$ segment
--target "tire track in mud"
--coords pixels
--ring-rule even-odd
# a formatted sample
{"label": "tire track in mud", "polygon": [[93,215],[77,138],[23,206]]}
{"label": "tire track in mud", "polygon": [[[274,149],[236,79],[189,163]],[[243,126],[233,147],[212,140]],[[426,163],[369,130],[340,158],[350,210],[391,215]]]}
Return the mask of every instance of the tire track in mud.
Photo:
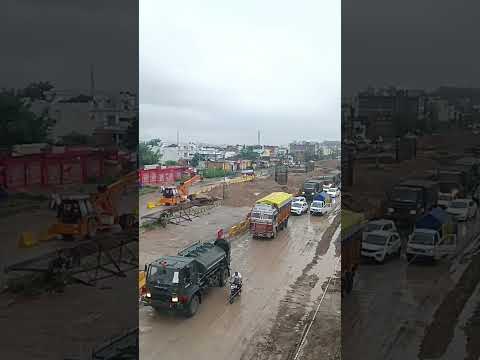
{"label": "tire track in mud", "polygon": [[283,299],[281,300],[277,314],[269,333],[257,340],[255,345],[253,346],[242,355],[241,360],[262,360],[273,359],[284,360],[289,359],[290,353],[296,349],[301,339],[303,329],[309,313],[308,309],[306,305],[310,300],[311,291],[317,284],[320,278],[315,274],[309,274],[312,269],[318,264],[320,257],[326,254],[329,248],[334,235],[340,223],[341,215],[336,215],[333,221],[324,232],[322,237],[317,245],[313,259],[307,264],[302,273],[290,287]]}
{"label": "tire track in mud", "polygon": [[[462,312],[467,302],[471,297],[480,281],[480,252],[473,256],[471,262],[460,278],[456,285],[447,295],[434,314],[434,320],[430,323],[425,332],[425,336],[420,347],[419,358],[424,359],[437,358],[442,356],[446,351],[454,336],[455,327]],[[470,350],[467,343],[467,350],[477,353],[477,357],[468,357],[468,359],[477,359],[480,352],[478,345],[474,347],[470,343]]]}

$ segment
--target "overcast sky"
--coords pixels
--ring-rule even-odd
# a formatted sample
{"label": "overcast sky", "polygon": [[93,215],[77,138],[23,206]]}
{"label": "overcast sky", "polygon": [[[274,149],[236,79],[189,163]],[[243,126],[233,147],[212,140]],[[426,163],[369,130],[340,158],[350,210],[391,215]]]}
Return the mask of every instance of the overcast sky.
{"label": "overcast sky", "polygon": [[272,0],[227,2],[219,0],[178,1],[140,0],[140,59],[140,135],[142,139],[157,138],[175,141],[178,128],[181,141],[202,141],[216,143],[256,144],[257,130],[261,130],[261,143],[266,144],[282,144],[294,140],[340,140],[341,60],[340,1],[303,1],[297,2]]}
{"label": "overcast sky", "polygon": [[479,0],[463,0],[459,1],[441,0],[408,0],[396,1],[374,0],[342,0],[342,89],[344,95],[351,95],[356,91],[369,85],[378,86],[394,85],[399,87],[432,89],[444,85],[450,85],[462,87],[480,87],[480,49],[478,45],[478,39],[480,32],[480,23],[478,19],[480,4]]}
{"label": "overcast sky", "polygon": [[88,0],[74,1],[52,0],[5,0],[0,15],[0,29],[2,48],[0,72],[0,88],[21,88],[34,81],[50,81],[58,89],[80,89],[88,91],[90,84],[90,64],[94,64],[96,88],[100,90],[114,91],[127,90],[138,91],[138,6],[134,0]]}

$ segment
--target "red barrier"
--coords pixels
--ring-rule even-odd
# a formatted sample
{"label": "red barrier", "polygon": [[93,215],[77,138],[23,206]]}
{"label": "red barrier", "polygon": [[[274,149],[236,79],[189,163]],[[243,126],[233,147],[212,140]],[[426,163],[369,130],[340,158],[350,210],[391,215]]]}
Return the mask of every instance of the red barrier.
{"label": "red barrier", "polygon": [[147,185],[164,185],[171,184],[180,179],[185,175],[192,175],[192,170],[187,167],[168,167],[164,168],[158,167],[159,168],[148,169],[144,169],[139,171],[139,181],[142,186]]}
{"label": "red barrier", "polygon": [[104,175],[105,159],[111,160],[119,157],[113,152],[106,152],[93,149],[86,149],[76,148],[74,149],[67,149],[63,152],[59,153],[47,152],[47,153],[19,156],[4,156],[0,158],[0,185],[7,189],[13,190],[21,188],[27,188],[31,186],[53,186],[57,185],[86,183],[90,180],[99,178]]}

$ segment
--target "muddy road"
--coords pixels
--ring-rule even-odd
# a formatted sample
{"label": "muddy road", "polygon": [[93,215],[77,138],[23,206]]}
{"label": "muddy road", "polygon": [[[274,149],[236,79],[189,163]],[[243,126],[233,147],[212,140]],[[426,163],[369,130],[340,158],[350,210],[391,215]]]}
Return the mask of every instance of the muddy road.
{"label": "muddy road", "polygon": [[[409,264],[403,257],[390,259],[382,266],[363,260],[355,281],[353,292],[342,300],[342,343],[343,359],[436,359],[478,359],[479,351],[470,339],[479,337],[472,332],[478,325],[478,314],[475,309],[479,302],[477,289],[480,282],[480,256],[475,254],[478,250],[478,238],[480,219],[462,225],[460,230],[466,232],[459,237],[460,251],[456,256],[439,260],[436,264],[422,263]],[[467,354],[476,354],[476,357],[468,357]]]}
{"label": "muddy road", "polygon": [[[185,359],[288,359],[289,353],[294,348],[302,333],[305,320],[309,315],[323,292],[322,285],[335,272],[335,238],[338,234],[339,218],[339,201],[333,213],[325,217],[312,217],[308,214],[291,218],[287,229],[280,232],[275,240],[253,240],[248,233],[232,239],[232,270],[239,270],[244,278],[244,293],[231,305],[227,304],[228,295],[227,288],[210,289],[194,318],[188,319],[178,316],[157,313],[149,307],[140,306],[139,320],[140,324],[140,353],[142,359],[174,358]],[[242,220],[246,209],[221,207],[213,210],[211,214],[195,220],[192,224],[182,227],[168,226],[166,230],[173,233],[143,234],[140,243],[140,264],[155,257],[174,253],[188,239],[192,242],[199,240],[213,239],[216,227],[232,219]],[[334,343],[333,332],[326,334],[332,337],[329,345]],[[341,324],[338,318],[337,324],[338,330]]]}

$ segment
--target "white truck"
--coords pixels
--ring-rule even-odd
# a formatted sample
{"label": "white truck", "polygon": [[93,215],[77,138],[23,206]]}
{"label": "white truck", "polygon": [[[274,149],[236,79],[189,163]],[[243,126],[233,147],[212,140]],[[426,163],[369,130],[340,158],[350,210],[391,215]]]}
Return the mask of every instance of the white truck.
{"label": "white truck", "polygon": [[436,208],[429,213],[417,221],[414,229],[410,236],[407,244],[406,253],[407,260],[410,262],[414,260],[427,259],[435,261],[445,256],[455,254],[457,247],[457,228],[456,224],[452,223],[449,218],[443,210]]}

